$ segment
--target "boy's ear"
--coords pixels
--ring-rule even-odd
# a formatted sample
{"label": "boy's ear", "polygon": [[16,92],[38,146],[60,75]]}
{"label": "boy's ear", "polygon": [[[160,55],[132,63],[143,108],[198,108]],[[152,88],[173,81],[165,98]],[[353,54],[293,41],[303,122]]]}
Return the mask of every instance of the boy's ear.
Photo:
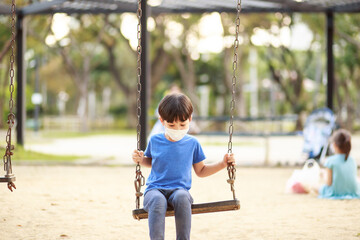
{"label": "boy's ear", "polygon": [[189,122],[193,121],[192,120],[192,114],[189,118]]}
{"label": "boy's ear", "polygon": [[164,125],[164,121],[159,115],[159,118],[158,118],[163,125]]}

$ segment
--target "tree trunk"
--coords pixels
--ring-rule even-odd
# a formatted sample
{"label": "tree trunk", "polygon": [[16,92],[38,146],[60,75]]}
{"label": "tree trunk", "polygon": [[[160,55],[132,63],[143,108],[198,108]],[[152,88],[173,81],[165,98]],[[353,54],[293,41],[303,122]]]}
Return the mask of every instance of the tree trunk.
{"label": "tree trunk", "polygon": [[157,85],[161,80],[163,76],[166,72],[168,67],[170,64],[170,56],[162,47],[158,52],[156,56],[151,65],[151,96],[155,96],[154,95]]}
{"label": "tree trunk", "polygon": [[[137,107],[136,90],[136,86],[134,87],[129,87],[129,85],[126,85],[123,77],[121,73],[121,68],[117,67],[116,63],[116,59],[114,51],[114,45],[107,44],[106,42],[102,42],[106,49],[108,53],[109,61],[109,68],[110,72],[114,79],[116,84],[123,93],[125,95],[125,99],[128,112],[127,113],[127,126],[130,127],[136,127],[137,123]],[[142,114],[147,114],[145,110],[142,110]]]}
{"label": "tree trunk", "polygon": [[345,121],[345,128],[351,131],[353,130],[353,126],[355,119],[355,107],[351,98],[351,95],[348,86],[345,82],[342,85],[345,90],[345,99],[346,115],[347,117]]}
{"label": "tree trunk", "polygon": [[88,110],[87,112],[88,104],[87,96],[84,95],[87,93],[82,92],[80,96],[80,98],[78,106],[78,110],[77,112],[80,119],[81,126],[80,127],[81,132],[87,132],[88,130],[88,120],[87,116]]}
{"label": "tree trunk", "polygon": [[[341,98],[340,93],[339,91],[335,91],[335,100],[337,101],[337,105],[338,109],[335,109],[336,106],[334,106],[334,112],[337,112],[337,116],[336,117],[337,121],[342,128],[343,122],[343,120],[341,116],[341,110],[343,104],[343,100]],[[334,81],[334,89],[337,89],[339,86],[339,79],[335,78]]]}
{"label": "tree trunk", "polygon": [[199,99],[196,93],[196,75],[195,70],[194,63],[190,56],[190,55],[186,50],[185,56],[185,60],[183,60],[181,55],[180,54],[178,49],[175,49],[172,51],[172,55],[174,59],[176,65],[179,71],[184,87],[184,92],[188,95],[192,102],[194,107],[194,113],[197,114],[199,113],[199,103]]}
{"label": "tree trunk", "polygon": [[[272,64],[270,59],[268,59],[268,64],[273,80],[278,84],[280,88],[283,92],[287,101],[290,103],[295,114],[299,116],[296,122],[295,129],[296,130],[301,130],[303,127],[303,121],[301,117],[300,116],[304,110],[301,106],[301,101],[300,103],[302,91],[301,89],[302,83],[303,82],[302,75],[298,72],[300,71],[296,71],[296,77],[287,81],[285,81],[283,77],[280,75],[279,71],[276,71],[274,66]],[[291,85],[294,93],[293,92],[292,94],[287,85],[290,83],[294,83]]]}
{"label": "tree trunk", "polygon": [[61,48],[60,51],[62,57],[68,72],[71,75],[79,94],[80,94],[79,99],[78,109],[77,113],[80,118],[81,126],[80,131],[84,132],[88,131],[88,87],[90,79],[91,61],[91,57],[84,54],[82,54],[83,59],[82,68],[76,69],[75,65],[69,55],[64,48]]}
{"label": "tree trunk", "polygon": [[[226,48],[225,50],[224,48],[224,53],[223,66],[225,70],[224,73],[223,83],[226,88],[226,92],[224,97],[226,101],[225,100],[226,107],[225,105],[225,109],[229,109],[229,99],[231,99],[232,89],[233,68],[232,70],[233,62],[233,48]],[[243,81],[242,70],[243,66],[240,61],[242,55],[242,51],[238,52],[238,62],[236,74],[236,78],[237,82],[236,81],[235,98],[236,104],[235,106],[237,110],[237,115],[240,117],[245,117],[246,115],[246,105],[244,96],[243,91]]]}
{"label": "tree trunk", "polygon": [[0,89],[1,90],[0,93],[0,128],[4,127],[5,125],[3,119],[4,121],[4,115],[3,115],[5,111],[6,92],[8,89],[9,91],[8,84],[8,80],[7,82],[8,76],[8,72],[7,70],[9,69],[10,63],[7,63],[5,68],[3,80],[2,81],[0,76],[0,85],[2,86]]}
{"label": "tree trunk", "polygon": [[89,88],[91,64],[90,65],[91,60],[90,57],[86,56],[84,56],[83,66],[82,77],[79,81],[81,85],[80,89],[81,87],[80,93],[82,98],[84,98],[85,102],[85,109],[84,114],[82,117],[82,124],[83,122],[82,129],[80,129],[84,132],[88,131],[89,125],[88,120],[88,116],[89,110],[88,112],[89,102],[89,96],[88,94]]}
{"label": "tree trunk", "polygon": [[236,104],[239,118],[240,117],[245,117],[247,116],[246,109],[246,104],[244,95],[243,90],[244,81],[243,70],[244,64],[242,64],[241,60],[243,49],[244,48],[239,48],[238,57],[238,69],[236,73],[237,73],[237,80],[236,97]]}
{"label": "tree trunk", "polygon": [[11,39],[7,41],[3,47],[0,53],[0,62],[2,62],[2,60],[6,55],[9,50],[10,50],[11,46]]}
{"label": "tree trunk", "polygon": [[[137,125],[137,100],[136,95],[133,91],[129,91],[125,93],[127,101],[127,107],[128,105],[127,112],[127,122],[129,127],[132,128],[136,127]],[[147,113],[145,109],[141,109],[141,114],[147,114]]]}

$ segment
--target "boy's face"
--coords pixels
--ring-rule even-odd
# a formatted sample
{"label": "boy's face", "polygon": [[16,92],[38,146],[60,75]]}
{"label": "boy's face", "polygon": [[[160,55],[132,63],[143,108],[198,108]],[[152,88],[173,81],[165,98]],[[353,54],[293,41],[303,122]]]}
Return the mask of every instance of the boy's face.
{"label": "boy's face", "polygon": [[160,117],[159,118],[160,120],[163,125],[167,128],[175,130],[181,130],[188,129],[189,127],[190,122],[192,119],[192,117],[184,121],[181,121],[177,120],[171,123],[164,120]]}

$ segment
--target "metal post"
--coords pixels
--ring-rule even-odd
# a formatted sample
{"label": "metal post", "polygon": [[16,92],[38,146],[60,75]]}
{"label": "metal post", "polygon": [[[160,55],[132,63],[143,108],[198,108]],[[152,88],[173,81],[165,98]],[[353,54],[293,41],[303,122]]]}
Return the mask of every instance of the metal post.
{"label": "metal post", "polygon": [[[38,132],[39,128],[39,119],[40,103],[38,102],[32,102],[35,104],[34,115],[34,131],[37,132]],[[35,89],[34,94],[40,94],[39,87],[39,65],[40,63],[39,58],[36,58],[35,69]]]}
{"label": "metal post", "polygon": [[333,100],[334,78],[334,62],[333,47],[334,27],[334,17],[333,12],[330,11],[326,13],[327,23],[327,107],[333,110]]}
{"label": "metal post", "polygon": [[142,88],[141,89],[141,105],[142,113],[140,117],[141,130],[140,139],[140,149],[145,150],[147,143],[148,121],[148,106],[150,83],[150,72],[149,49],[149,34],[147,30],[147,20],[150,13],[150,8],[147,4],[147,0],[143,0],[141,5],[142,9],[142,15],[141,20],[142,30],[141,43],[142,47],[141,62],[141,80],[140,78]]}
{"label": "metal post", "polygon": [[17,81],[17,87],[16,106],[17,110],[16,112],[17,124],[16,129],[17,127],[16,137],[17,135],[17,144],[24,145],[24,136],[26,116],[25,103],[26,74],[24,60],[24,54],[26,50],[26,26],[24,16],[20,10],[17,14],[16,35],[17,52],[16,56],[17,68],[17,73],[16,77]]}

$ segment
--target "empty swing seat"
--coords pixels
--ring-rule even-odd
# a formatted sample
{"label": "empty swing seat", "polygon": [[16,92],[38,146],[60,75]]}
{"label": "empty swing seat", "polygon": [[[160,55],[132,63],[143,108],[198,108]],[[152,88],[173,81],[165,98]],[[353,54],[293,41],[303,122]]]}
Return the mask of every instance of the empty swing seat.
{"label": "empty swing seat", "polygon": [[0,182],[14,182],[16,179],[17,178],[13,175],[8,175],[10,176],[0,177]]}
{"label": "empty swing seat", "polygon": [[[197,214],[206,213],[217,212],[226,211],[239,210],[240,208],[240,204],[239,200],[235,199],[235,200],[220,201],[216,202],[204,203],[196,204],[192,204],[192,214]],[[148,217],[148,213],[143,209],[137,209],[133,210],[133,215],[134,219],[147,219]],[[166,214],[166,217],[170,216],[174,216],[174,210],[172,207],[168,207]]]}

